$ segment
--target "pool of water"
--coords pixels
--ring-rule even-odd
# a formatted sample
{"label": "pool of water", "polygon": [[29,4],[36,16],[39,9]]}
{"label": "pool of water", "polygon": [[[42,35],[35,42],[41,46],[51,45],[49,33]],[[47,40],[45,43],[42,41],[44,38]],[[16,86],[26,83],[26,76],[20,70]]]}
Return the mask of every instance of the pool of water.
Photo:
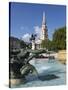
{"label": "pool of water", "polygon": [[29,62],[36,68],[37,72],[38,73],[32,74],[30,74],[27,76],[26,77],[27,82],[24,84],[20,83],[22,84],[15,86],[12,87],[18,87],[16,88],[21,87],[31,87],[46,86],[50,86],[61,85],[65,85],[66,83],[66,65],[62,64],[57,60],[53,59],[54,60],[50,59],[52,60],[44,59],[34,59]]}

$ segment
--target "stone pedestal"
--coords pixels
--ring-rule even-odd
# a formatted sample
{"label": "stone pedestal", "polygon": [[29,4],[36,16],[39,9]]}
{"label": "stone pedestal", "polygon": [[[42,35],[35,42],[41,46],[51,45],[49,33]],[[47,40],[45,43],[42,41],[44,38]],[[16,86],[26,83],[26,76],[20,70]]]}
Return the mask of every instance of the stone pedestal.
{"label": "stone pedestal", "polygon": [[32,50],[35,50],[35,40],[32,40]]}

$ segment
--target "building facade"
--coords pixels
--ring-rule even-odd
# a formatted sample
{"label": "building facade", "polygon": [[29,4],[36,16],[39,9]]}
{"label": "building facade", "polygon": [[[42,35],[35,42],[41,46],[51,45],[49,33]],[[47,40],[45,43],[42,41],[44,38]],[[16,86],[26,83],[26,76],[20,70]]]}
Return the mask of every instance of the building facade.
{"label": "building facade", "polygon": [[10,47],[11,51],[13,49],[20,49],[20,40],[19,39],[14,37],[10,37]]}

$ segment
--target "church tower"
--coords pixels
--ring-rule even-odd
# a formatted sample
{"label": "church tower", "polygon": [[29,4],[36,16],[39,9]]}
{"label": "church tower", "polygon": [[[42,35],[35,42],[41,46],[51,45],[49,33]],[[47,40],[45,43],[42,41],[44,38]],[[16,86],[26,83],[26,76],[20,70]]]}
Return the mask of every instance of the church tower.
{"label": "church tower", "polygon": [[41,40],[47,40],[48,38],[48,32],[46,23],[45,16],[45,12],[43,12],[43,17],[41,31],[42,29],[41,34]]}

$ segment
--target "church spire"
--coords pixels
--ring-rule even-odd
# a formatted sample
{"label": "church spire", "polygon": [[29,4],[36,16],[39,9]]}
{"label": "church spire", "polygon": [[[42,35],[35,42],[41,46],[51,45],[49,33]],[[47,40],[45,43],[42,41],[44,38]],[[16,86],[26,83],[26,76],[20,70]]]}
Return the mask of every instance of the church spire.
{"label": "church spire", "polygon": [[45,16],[45,12],[43,12],[43,16],[42,23],[42,31],[41,40],[45,40],[48,39],[48,32],[46,23]]}
{"label": "church spire", "polygon": [[42,24],[45,25],[45,12],[43,12],[43,17]]}

